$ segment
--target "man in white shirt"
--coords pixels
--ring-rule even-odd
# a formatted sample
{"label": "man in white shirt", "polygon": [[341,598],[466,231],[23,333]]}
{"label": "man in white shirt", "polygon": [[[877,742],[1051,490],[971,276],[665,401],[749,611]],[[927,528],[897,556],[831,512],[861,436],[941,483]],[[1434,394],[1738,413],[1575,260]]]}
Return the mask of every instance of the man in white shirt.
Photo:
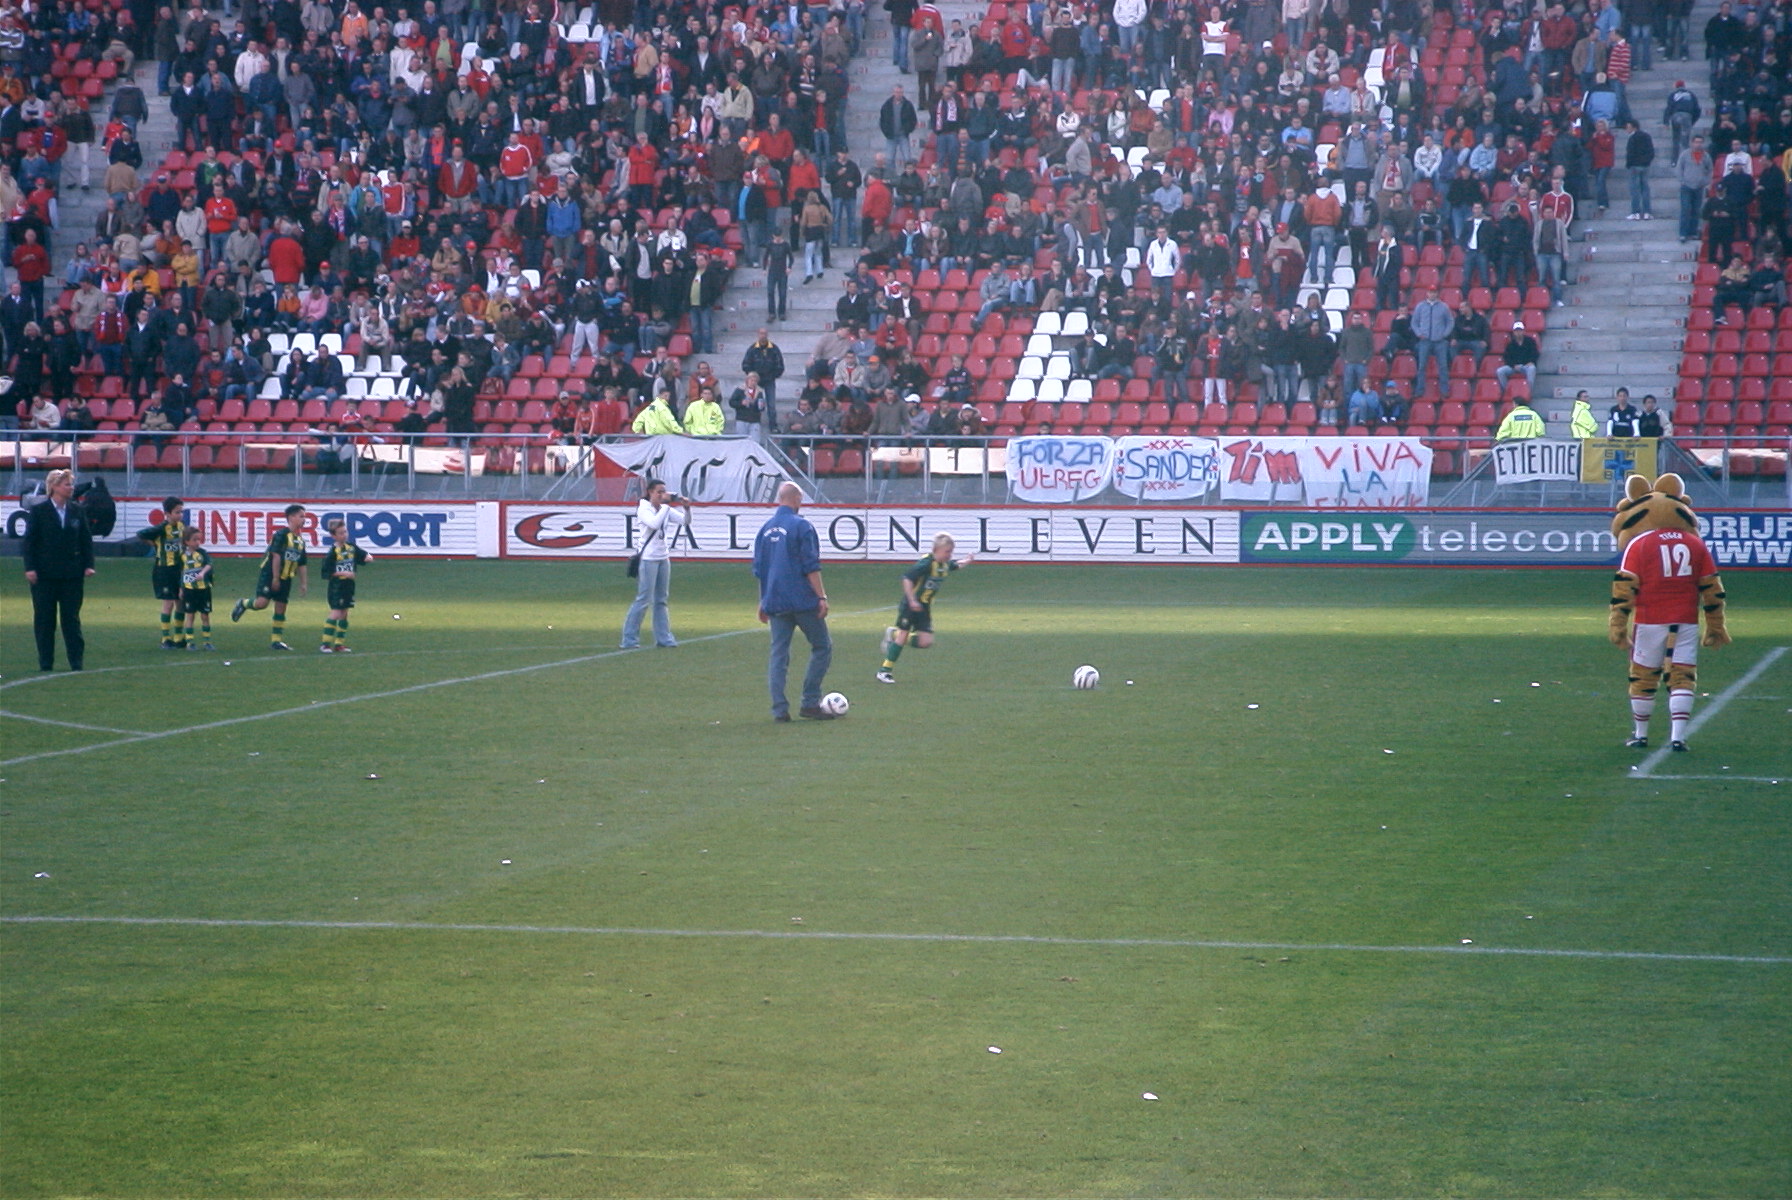
{"label": "man in white shirt", "polygon": [[623,624],[621,646],[624,650],[638,648],[640,624],[650,605],[652,609],[652,628],[656,645],[662,648],[674,648],[677,643],[671,632],[669,618],[670,544],[679,527],[689,525],[691,503],[685,498],[669,495],[663,482],[649,478],[644,497],[638,504],[636,519],[639,541],[637,581],[637,594]]}
{"label": "man in white shirt", "polygon": [[1147,247],[1144,256],[1144,264],[1153,284],[1160,309],[1168,310],[1173,301],[1174,278],[1181,265],[1181,253],[1177,244],[1169,239],[1167,227],[1159,226],[1154,239]]}

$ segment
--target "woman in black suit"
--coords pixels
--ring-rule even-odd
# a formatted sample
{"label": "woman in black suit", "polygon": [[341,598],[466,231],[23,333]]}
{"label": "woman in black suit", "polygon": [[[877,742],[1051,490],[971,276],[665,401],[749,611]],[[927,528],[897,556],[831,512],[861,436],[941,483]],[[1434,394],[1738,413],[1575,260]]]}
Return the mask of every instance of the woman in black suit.
{"label": "woman in black suit", "polygon": [[85,645],[80,619],[85,579],[94,573],[93,542],[85,511],[71,500],[74,487],[71,471],[55,470],[46,477],[47,499],[28,510],[23,543],[25,577],[31,588],[34,608],[34,628],[41,671],[53,670],[56,631],[59,616],[71,670],[83,670]]}

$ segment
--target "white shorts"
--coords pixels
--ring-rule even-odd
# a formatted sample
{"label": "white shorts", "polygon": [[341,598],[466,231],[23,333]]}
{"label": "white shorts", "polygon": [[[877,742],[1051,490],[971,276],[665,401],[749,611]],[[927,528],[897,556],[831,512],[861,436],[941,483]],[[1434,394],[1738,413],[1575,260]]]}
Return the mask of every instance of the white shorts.
{"label": "white shorts", "polygon": [[[1683,665],[1696,665],[1700,636],[1700,630],[1697,622],[1669,624],[1638,624],[1634,625],[1632,658],[1636,663],[1653,668],[1660,667],[1671,656],[1671,662]],[[1674,641],[1671,651],[1667,644],[1670,635]]]}

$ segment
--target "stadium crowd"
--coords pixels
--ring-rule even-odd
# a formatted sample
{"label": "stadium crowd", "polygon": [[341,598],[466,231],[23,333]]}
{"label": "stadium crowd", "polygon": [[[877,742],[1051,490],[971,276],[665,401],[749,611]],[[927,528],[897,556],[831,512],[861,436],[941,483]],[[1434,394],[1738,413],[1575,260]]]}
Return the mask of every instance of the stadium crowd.
{"label": "stadium crowd", "polygon": [[[798,7],[609,0],[585,10],[513,0],[432,0],[363,9],[358,0],[247,0],[230,13],[55,1],[0,16],[0,193],[11,278],[0,321],[19,420],[167,434],[219,424],[450,435],[551,431],[572,440],[624,430],[718,432],[732,426],[873,436],[1020,431],[1062,414],[1009,404],[1022,335],[1050,329],[1094,399],[1135,400],[1141,425],[1380,426],[1432,402],[1495,400],[1533,382],[1546,309],[1564,303],[1565,265],[1579,216],[1609,207],[1611,171],[1625,164],[1633,219],[1650,219],[1651,115],[1629,110],[1632,73],[1688,57],[1690,0],[1439,6],[1405,0],[1060,3],[995,1],[974,25],[909,0],[884,0],[896,66],[916,79],[876,103],[882,146],[846,144],[847,69],[874,15],[861,0]],[[1713,77],[1709,133],[1697,93],[1677,86],[1662,120],[1682,193],[1682,237],[1708,235],[1713,323],[1782,307],[1792,100],[1785,81],[1792,8],[1724,5],[1704,30]],[[808,284],[848,245],[855,250],[830,331],[808,357],[797,402],[778,418],[782,352],[762,334],[728,390],[709,363],[730,277],[742,264],[766,270],[769,317],[781,317],[798,247]],[[57,193],[98,184],[108,198],[90,231],[58,228]],[[146,158],[135,131],[162,104],[176,129],[173,150]]]}

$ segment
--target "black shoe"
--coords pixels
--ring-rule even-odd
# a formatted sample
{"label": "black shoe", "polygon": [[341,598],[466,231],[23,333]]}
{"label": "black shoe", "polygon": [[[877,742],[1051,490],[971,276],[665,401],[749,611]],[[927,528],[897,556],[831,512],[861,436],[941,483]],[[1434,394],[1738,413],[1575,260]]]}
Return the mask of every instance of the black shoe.
{"label": "black shoe", "polygon": [[782,714],[775,714],[772,719],[778,723],[789,723],[792,719],[787,712]]}
{"label": "black shoe", "polygon": [[1647,749],[1649,742],[1647,736],[1629,738],[1625,744],[1627,748],[1636,749]]}
{"label": "black shoe", "polygon": [[248,601],[240,599],[234,604],[231,614],[231,619],[233,623],[240,622],[241,618],[248,607]]}
{"label": "black shoe", "polygon": [[808,720],[832,720],[836,719],[834,714],[819,707],[806,707],[799,708],[799,716]]}
{"label": "black shoe", "polygon": [[1689,746],[1684,740],[1675,740],[1670,743],[1670,750],[1673,752],[1685,752],[1689,751]]}

